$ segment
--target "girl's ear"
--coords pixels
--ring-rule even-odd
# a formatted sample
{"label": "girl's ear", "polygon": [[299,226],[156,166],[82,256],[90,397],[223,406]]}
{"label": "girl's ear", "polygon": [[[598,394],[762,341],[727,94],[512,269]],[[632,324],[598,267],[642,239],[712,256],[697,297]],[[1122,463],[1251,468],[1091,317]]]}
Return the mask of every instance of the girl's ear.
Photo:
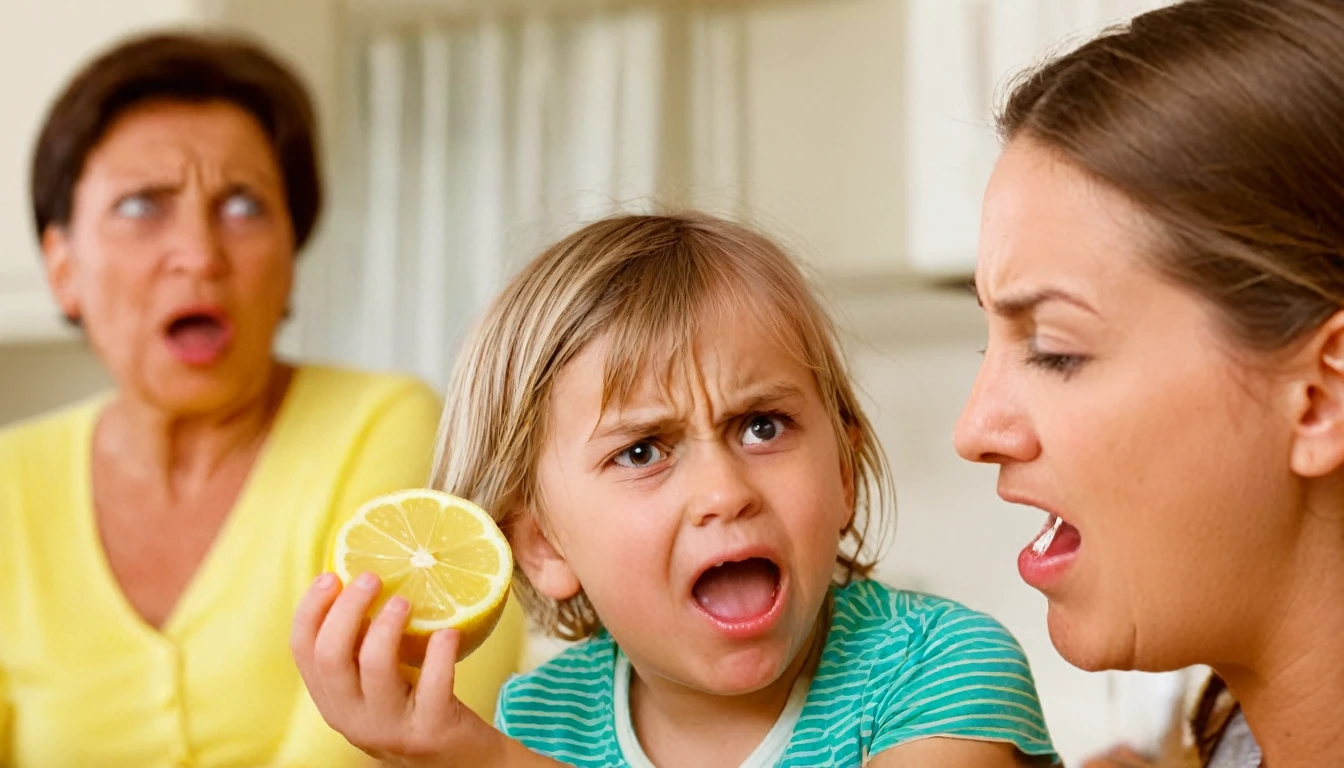
{"label": "girl's ear", "polygon": [[541,593],[552,600],[561,601],[574,597],[581,591],[581,584],[562,553],[553,543],[542,527],[536,515],[528,510],[516,514],[508,527],[509,537],[515,560],[526,575],[530,583]]}

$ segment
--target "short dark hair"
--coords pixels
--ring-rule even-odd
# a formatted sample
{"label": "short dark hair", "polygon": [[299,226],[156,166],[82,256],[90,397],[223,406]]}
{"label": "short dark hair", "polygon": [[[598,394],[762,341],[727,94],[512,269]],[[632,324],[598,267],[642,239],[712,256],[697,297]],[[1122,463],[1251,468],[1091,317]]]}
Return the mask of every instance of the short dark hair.
{"label": "short dark hair", "polygon": [[313,106],[306,88],[292,71],[257,44],[241,37],[203,32],[158,32],[125,40],[93,59],[75,75],[51,107],[37,141],[32,159],[30,185],[33,220],[39,239],[50,225],[65,226],[72,216],[74,190],[89,154],[116,118],[132,107],[151,101],[200,103],[220,100],[236,105],[257,119],[271,143],[285,183],[286,203],[294,233],[296,252],[306,244],[322,208],[322,185],[318,157],[317,127]]}

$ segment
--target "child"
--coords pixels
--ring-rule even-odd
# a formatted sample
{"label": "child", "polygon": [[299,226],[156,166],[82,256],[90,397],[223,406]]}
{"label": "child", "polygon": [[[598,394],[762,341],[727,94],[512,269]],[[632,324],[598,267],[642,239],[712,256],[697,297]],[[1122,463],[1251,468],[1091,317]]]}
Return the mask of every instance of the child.
{"label": "child", "polygon": [[437,632],[415,685],[398,674],[397,645],[408,610],[403,600],[388,601],[357,650],[360,622],[380,587],[369,577],[342,591],[330,574],[319,579],[297,611],[292,647],[307,685],[327,721],[371,755],[405,765],[745,766],[1014,766],[1054,759],[1027,661],[1013,637],[994,620],[944,599],[893,590],[866,578],[863,542],[888,486],[885,460],[841,361],[834,330],[794,264],[775,245],[742,227],[704,216],[622,216],[590,225],[550,248],[513,280],[487,314],[460,358],[447,399],[433,484],[493,510],[510,540],[518,567],[515,590],[541,629],[579,644],[503,687],[493,730],[452,697],[456,633]]}

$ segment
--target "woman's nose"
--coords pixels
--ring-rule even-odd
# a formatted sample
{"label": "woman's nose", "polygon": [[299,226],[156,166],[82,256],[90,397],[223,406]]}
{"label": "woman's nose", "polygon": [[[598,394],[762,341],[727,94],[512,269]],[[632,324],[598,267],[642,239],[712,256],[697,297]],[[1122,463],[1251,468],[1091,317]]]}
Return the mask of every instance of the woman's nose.
{"label": "woman's nose", "polygon": [[1031,461],[1039,451],[1039,444],[1019,397],[1014,397],[1012,381],[993,367],[993,361],[988,357],[978,373],[969,398],[956,424],[954,435],[955,448],[962,458],[973,462],[1001,464],[1010,461]]}
{"label": "woman's nose", "polygon": [[188,196],[180,200],[171,222],[168,243],[170,263],[174,269],[203,277],[216,277],[226,271],[227,263],[225,251],[215,224],[213,212],[205,201],[197,201]]}

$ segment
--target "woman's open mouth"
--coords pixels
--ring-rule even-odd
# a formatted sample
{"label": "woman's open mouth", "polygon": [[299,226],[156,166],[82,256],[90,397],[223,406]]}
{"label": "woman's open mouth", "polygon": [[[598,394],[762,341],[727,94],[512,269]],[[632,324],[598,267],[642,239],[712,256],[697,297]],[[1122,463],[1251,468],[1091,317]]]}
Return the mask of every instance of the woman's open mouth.
{"label": "woman's open mouth", "polygon": [[225,356],[233,337],[232,326],[227,316],[221,311],[205,310],[185,312],[171,320],[165,329],[165,339],[170,353],[182,363],[195,367],[212,366]]}
{"label": "woman's open mouth", "polygon": [[1055,514],[1050,514],[1045,525],[1034,541],[1021,551],[1018,560],[1018,567],[1023,580],[1038,590],[1044,590],[1057,583],[1074,562],[1081,548],[1082,537],[1078,529]]}

